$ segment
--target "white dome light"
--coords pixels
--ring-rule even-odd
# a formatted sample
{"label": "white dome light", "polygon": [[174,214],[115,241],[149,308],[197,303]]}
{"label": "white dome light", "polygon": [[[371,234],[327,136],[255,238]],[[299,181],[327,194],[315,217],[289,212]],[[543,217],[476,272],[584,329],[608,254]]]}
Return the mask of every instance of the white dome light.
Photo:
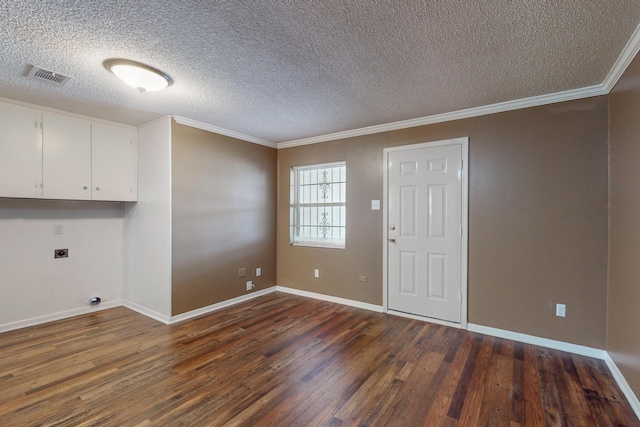
{"label": "white dome light", "polygon": [[137,89],[142,92],[158,91],[172,84],[173,80],[169,75],[153,67],[134,61],[123,59],[109,59],[103,62],[105,67],[125,83]]}

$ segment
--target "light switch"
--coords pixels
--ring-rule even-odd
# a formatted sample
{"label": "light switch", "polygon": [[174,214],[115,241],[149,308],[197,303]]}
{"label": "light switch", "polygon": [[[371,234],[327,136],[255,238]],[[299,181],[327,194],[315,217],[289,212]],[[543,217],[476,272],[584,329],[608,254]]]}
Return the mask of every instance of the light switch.
{"label": "light switch", "polygon": [[380,200],[372,200],[371,203],[371,210],[380,210]]}

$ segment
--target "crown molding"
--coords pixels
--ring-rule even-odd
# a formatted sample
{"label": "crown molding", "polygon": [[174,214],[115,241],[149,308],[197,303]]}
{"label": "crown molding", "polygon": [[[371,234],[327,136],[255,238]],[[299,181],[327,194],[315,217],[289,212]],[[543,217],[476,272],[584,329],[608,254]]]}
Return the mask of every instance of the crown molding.
{"label": "crown molding", "polygon": [[273,148],[277,148],[277,143],[256,137],[255,137],[231,130],[213,125],[205,123],[179,116],[172,116],[175,121],[180,124],[203,130],[215,133],[234,138],[248,142]]}
{"label": "crown molding", "polygon": [[604,80],[602,84],[560,92],[498,103],[461,110],[360,128],[300,139],[277,143],[198,121],[178,116],[172,116],[176,121],[181,124],[231,137],[253,143],[273,148],[282,149],[368,135],[463,119],[533,107],[609,94],[631,62],[640,50],[640,25],[638,25]]}
{"label": "crown molding", "polygon": [[640,25],[638,25],[617,59],[604,81],[602,85],[608,94],[612,90],[637,54],[640,50]]}
{"label": "crown molding", "polygon": [[138,126],[138,129],[158,123],[168,120],[170,121],[172,117],[173,116],[167,115],[166,115],[159,118],[143,124]]}
{"label": "crown molding", "polygon": [[609,94],[624,72],[640,50],[640,25],[638,25],[603,82],[598,85],[550,94],[526,98],[462,110],[413,119],[366,127],[323,135],[278,143],[276,148],[281,149],[373,134],[382,132],[386,132],[474,117],[567,101]]}
{"label": "crown molding", "polygon": [[50,112],[76,118],[81,120],[113,126],[116,126],[133,130],[134,130],[138,127],[121,123],[75,113],[58,109],[39,105],[8,98],[0,97],[0,102],[37,110],[41,112]]}
{"label": "crown molding", "polygon": [[550,94],[509,101],[429,116],[366,127],[307,138],[278,143],[276,148],[281,149],[324,142],[341,139],[392,131],[474,117],[544,105],[608,94],[601,84],[588,87]]}

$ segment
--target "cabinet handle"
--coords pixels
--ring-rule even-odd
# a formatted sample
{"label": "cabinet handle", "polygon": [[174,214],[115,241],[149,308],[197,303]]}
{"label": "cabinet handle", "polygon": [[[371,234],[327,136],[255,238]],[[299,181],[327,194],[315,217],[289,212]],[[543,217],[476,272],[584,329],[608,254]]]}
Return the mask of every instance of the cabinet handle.
{"label": "cabinet handle", "polygon": [[96,187],[96,191],[100,191],[100,187]]}
{"label": "cabinet handle", "polygon": [[89,187],[85,186],[84,185],[83,190],[87,190],[88,188]]}

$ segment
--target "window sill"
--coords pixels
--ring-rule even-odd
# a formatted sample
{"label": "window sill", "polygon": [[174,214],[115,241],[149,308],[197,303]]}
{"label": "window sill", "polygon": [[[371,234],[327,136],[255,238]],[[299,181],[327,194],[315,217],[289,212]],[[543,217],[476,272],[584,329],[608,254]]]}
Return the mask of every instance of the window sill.
{"label": "window sill", "polygon": [[318,242],[314,241],[299,241],[297,242],[291,242],[290,244],[291,246],[308,247],[320,248],[331,249],[345,249],[346,247],[345,242],[339,243]]}

